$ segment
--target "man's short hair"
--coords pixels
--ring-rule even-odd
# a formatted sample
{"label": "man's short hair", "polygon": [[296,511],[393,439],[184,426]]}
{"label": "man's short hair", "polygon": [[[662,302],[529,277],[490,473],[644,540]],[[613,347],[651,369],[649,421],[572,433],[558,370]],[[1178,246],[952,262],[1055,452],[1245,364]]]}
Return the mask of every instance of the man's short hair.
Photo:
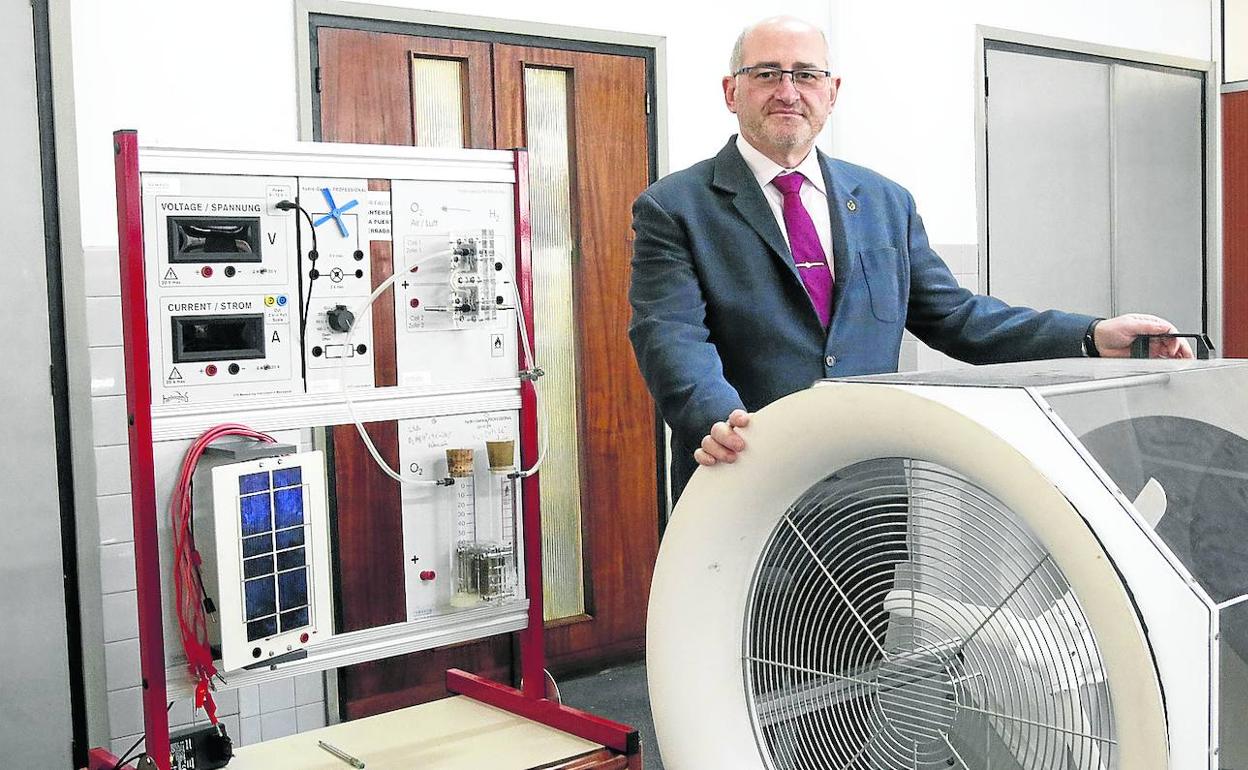
{"label": "man's short hair", "polygon": [[734,74],[744,65],[742,55],[743,43],[748,34],[761,25],[784,19],[797,21],[807,25],[819,31],[823,40],[827,55],[828,68],[832,70],[832,57],[826,34],[824,30],[800,18],[789,16],[776,16],[760,20],[745,27],[737,37],[731,52],[729,74]]}

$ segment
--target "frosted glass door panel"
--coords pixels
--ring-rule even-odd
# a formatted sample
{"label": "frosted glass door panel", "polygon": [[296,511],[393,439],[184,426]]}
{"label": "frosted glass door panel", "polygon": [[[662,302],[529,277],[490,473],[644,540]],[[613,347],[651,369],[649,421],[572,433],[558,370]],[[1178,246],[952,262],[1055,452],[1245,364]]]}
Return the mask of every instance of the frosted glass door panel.
{"label": "frosted glass door panel", "polygon": [[465,147],[464,114],[464,66],[461,60],[431,58],[412,56],[412,101],[415,145],[427,147]]}
{"label": "frosted glass door panel", "polygon": [[565,70],[525,68],[526,139],[530,155],[530,195],[535,326],[540,332],[536,341],[536,358],[547,374],[540,381],[542,408],[539,418],[546,423],[547,443],[541,474],[542,543],[545,617],[549,620],[582,614],[585,610],[581,526],[578,374],[574,296],[574,239],[571,204],[572,137],[569,121],[569,76]]}
{"label": "frosted glass door panel", "polygon": [[1146,312],[1164,316],[1185,333],[1203,331],[1203,231],[1204,213],[1202,133],[1202,78],[1173,72],[1114,65],[1113,74],[1115,201],[1116,240],[1113,251],[1114,312]]}

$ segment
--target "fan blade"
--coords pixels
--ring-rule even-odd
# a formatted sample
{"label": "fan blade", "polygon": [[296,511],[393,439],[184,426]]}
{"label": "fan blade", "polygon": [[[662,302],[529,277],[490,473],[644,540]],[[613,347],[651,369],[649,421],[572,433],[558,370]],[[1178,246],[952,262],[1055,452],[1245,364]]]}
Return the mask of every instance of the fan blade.
{"label": "fan blade", "polygon": [[914,619],[936,627],[961,638],[964,642],[977,632],[995,647],[1013,653],[1018,644],[1018,628],[1025,624],[1010,609],[1002,607],[995,609],[980,605],[942,598],[925,592],[902,589],[895,589],[887,594],[884,603],[885,610],[898,617]]}
{"label": "fan blade", "polygon": [[1094,639],[1073,595],[1068,593],[1029,623],[1028,644],[1016,650],[1016,654],[1035,671],[1046,673],[1052,681],[1050,691],[1055,693],[1076,690],[1083,685],[1104,682],[1104,672]]}
{"label": "fan blade", "polygon": [[1155,478],[1150,477],[1133,502],[1134,507],[1154,530],[1166,512],[1168,502],[1165,490]]}
{"label": "fan blade", "polygon": [[1065,734],[1068,749],[1075,762],[1075,769],[1080,770],[1107,770],[1099,743],[1092,734],[1092,727],[1079,696],[1078,690],[1065,690],[1051,695],[1066,721],[1077,732]]}
{"label": "fan blade", "polygon": [[[1024,770],[1053,770],[1056,742],[1060,735],[1062,746],[1078,759],[1078,770],[1105,770],[1100,744],[1104,739],[1092,734],[1091,725],[1079,697],[1080,686],[1104,681],[1099,659],[1087,660],[1079,651],[1096,649],[1073,596],[1068,593],[1036,619],[1023,619],[1007,608],[993,608],[939,597],[919,591],[896,589],[887,594],[884,605],[892,617],[918,620],[952,632],[965,640],[976,634],[978,643],[1008,652],[1018,665],[1010,672],[1012,705],[1023,705],[1027,720],[1016,719],[1002,713],[1003,705],[990,690],[985,690],[983,713]],[[972,654],[965,656],[969,666],[984,656]],[[968,678],[976,678],[970,670]]]}
{"label": "fan blade", "polygon": [[[1078,690],[1052,691],[1044,677],[1019,660],[1015,660],[1019,665],[1004,678],[1009,682],[1008,688],[988,682],[982,677],[967,676],[961,683],[980,682],[979,689],[959,688],[959,707],[983,715],[1022,770],[1108,770],[1105,748],[1113,745],[1113,739],[1095,734]],[[1067,755],[1073,759],[1074,765],[1067,763]],[[979,657],[968,655],[968,661]]]}
{"label": "fan blade", "polygon": [[[767,725],[802,716],[853,700],[865,698],[873,694],[877,686],[878,667],[872,667],[846,675],[803,668],[796,669],[802,673],[813,674],[822,678],[820,682],[795,684],[760,696],[757,701],[757,713],[760,724]],[[784,669],[793,669],[797,667],[757,658],[747,658],[751,663],[774,666]]]}

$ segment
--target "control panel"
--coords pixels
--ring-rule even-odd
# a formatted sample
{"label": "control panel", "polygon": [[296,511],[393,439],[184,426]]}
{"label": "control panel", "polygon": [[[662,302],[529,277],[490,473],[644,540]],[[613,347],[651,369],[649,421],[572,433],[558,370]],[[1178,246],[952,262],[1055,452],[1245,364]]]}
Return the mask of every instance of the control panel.
{"label": "control panel", "polygon": [[302,389],[297,343],[297,241],[294,214],[277,206],[295,195],[294,178],[211,175],[146,174],[143,179],[145,253],[153,404],[158,405],[195,405],[238,398],[288,394]]}
{"label": "control panel", "polygon": [[252,287],[288,287],[295,253],[295,233],[292,213],[276,208],[278,201],[294,198],[294,179],[213,175],[144,174],[143,180],[149,285],[160,291],[236,291]]}
{"label": "control panel", "polygon": [[501,184],[428,181],[395,181],[392,188],[395,267],[407,271],[395,286],[396,359],[399,385],[437,385],[462,384],[516,376],[518,365],[516,299],[514,284],[515,251],[511,185]]}
{"label": "control panel", "polygon": [[307,388],[309,392],[337,391],[344,387],[370,387],[374,386],[372,322],[362,323],[356,329],[356,314],[372,291],[370,245],[365,214],[369,193],[367,180],[300,178],[299,183],[299,203],[309,215],[301,222],[300,241],[304,254],[302,283],[305,313],[303,353],[307,368]]}
{"label": "control panel", "polygon": [[167,294],[157,309],[160,345],[151,347],[153,372],[159,372],[160,405],[179,404],[290,392],[299,373],[293,353],[292,319],[297,312],[286,293],[255,295],[244,294],[180,296]]}

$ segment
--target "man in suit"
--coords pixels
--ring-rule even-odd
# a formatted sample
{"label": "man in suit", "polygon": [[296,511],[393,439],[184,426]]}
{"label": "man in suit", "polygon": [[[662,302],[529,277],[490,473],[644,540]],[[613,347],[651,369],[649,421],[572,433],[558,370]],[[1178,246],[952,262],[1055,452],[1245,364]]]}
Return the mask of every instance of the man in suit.
{"label": "man in suit", "polygon": [[[823,378],[895,371],[904,328],[934,348],[966,362],[985,363],[1085,355],[1127,356],[1134,336],[1176,331],[1164,319],[1135,314],[1109,319],[1016,307],[964,290],[930,246],[912,196],[901,186],[867,169],[828,157],[813,146],[835,101],[841,80],[830,73],[827,42],[821,30],[798,19],[778,17],[749,26],[737,40],[723,85],[726,107],[737,115],[740,131],[716,156],[656,182],[634,202],[634,246],[630,335],[642,374],[673,432],[672,498],[677,498],[697,465],[733,462],[746,445],[738,430],[748,424],[750,412]],[[1154,344],[1154,356],[1192,357],[1187,344],[1171,340]]]}

